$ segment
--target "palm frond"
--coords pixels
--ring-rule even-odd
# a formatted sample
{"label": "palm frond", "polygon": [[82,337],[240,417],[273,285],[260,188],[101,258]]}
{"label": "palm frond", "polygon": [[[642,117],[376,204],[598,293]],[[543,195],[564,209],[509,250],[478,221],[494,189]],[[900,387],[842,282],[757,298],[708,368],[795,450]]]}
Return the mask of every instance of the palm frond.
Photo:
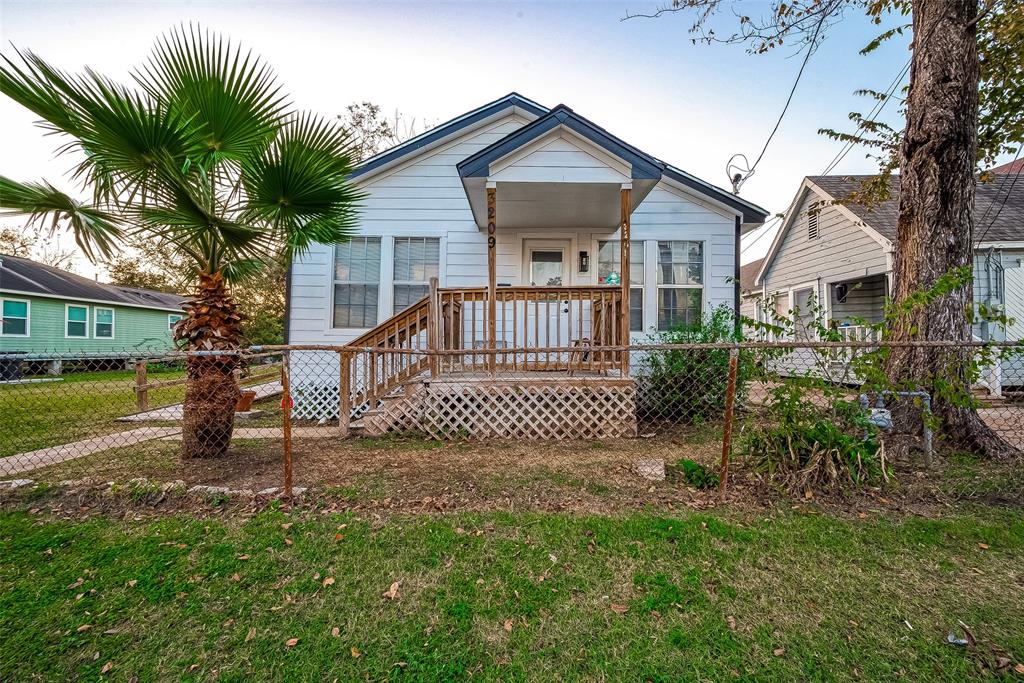
{"label": "palm frond", "polygon": [[187,32],[184,27],[173,30],[159,39],[147,65],[135,73],[136,80],[150,95],[193,120],[201,128],[205,153],[215,162],[223,160],[235,162],[261,152],[275,136],[284,115],[285,99],[271,69],[250,53],[245,53],[218,35],[200,31],[190,26]]}
{"label": "palm frond", "polygon": [[242,169],[247,205],[244,216],[249,220],[262,222],[269,226],[275,238],[283,244],[288,258],[301,253],[314,242],[332,243],[347,240],[355,228],[357,216],[356,207],[363,196],[346,180],[353,167],[352,140],[346,131],[334,123],[306,112],[293,117],[262,156],[247,163]]}
{"label": "palm frond", "polygon": [[67,227],[72,233],[80,249],[93,262],[103,259],[109,259],[118,248],[118,242],[123,239],[124,233],[113,216],[101,210],[81,203],[45,182],[33,183],[19,183],[0,175],[0,212],[10,215],[15,214],[28,216],[30,221],[52,220],[53,229],[59,226],[61,221],[67,221]]}

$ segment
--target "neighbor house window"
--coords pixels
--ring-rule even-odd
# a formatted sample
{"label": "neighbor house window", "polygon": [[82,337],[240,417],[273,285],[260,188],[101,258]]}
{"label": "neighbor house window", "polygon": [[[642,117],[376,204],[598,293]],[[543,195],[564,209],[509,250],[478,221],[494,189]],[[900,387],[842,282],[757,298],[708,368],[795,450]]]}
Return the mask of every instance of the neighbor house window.
{"label": "neighbor house window", "polygon": [[114,309],[96,307],[94,310],[94,337],[110,339],[114,338]]}
{"label": "neighbor house window", "polygon": [[0,311],[0,319],[2,319],[2,324],[0,324],[0,335],[5,336],[29,336],[29,302],[25,300],[21,300],[3,299]]}
{"label": "neighbor house window", "polygon": [[438,277],[439,269],[440,239],[427,237],[397,237],[394,242],[394,267],[393,271],[394,301],[393,311],[397,313],[409,307],[428,293],[430,279]]}
{"label": "neighbor house window", "polygon": [[[644,273],[644,243],[640,241],[630,240],[630,331],[643,331],[643,295]],[[613,273],[618,277],[621,273],[621,249],[619,240],[599,241],[598,258],[598,283],[605,284]]]}
{"label": "neighbor house window", "polygon": [[690,325],[700,324],[703,308],[704,262],[704,243],[695,241],[658,241],[657,283],[658,287],[658,329],[664,331],[680,325]]}
{"label": "neighbor house window", "polygon": [[179,322],[184,316],[177,314],[168,314],[168,330],[173,331],[175,324]]}
{"label": "neighbor house window", "polygon": [[355,237],[347,242],[335,245],[334,270],[334,295],[333,328],[369,328],[377,325],[381,254],[381,239],[377,237]]}
{"label": "neighbor house window", "polygon": [[88,336],[88,308],[84,306],[69,305],[66,305],[66,337],[79,337],[84,338]]}

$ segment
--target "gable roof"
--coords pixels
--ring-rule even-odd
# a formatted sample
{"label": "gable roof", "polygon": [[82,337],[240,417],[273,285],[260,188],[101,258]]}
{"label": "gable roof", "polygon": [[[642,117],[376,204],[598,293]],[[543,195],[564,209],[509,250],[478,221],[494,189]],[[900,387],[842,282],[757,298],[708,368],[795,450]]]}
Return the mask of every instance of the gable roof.
{"label": "gable roof", "polygon": [[1019,158],[1010,162],[994,168],[991,171],[991,173],[998,174],[1021,173],[1020,172],[1024,171],[1024,158]]}
{"label": "gable roof", "polygon": [[[857,226],[887,249],[894,248],[896,241],[896,227],[899,210],[900,177],[896,175],[890,177],[890,198],[886,201],[870,206],[853,203],[840,203],[862,188],[864,182],[875,176],[862,175],[805,176],[755,278],[755,285],[760,283],[778,251],[785,235],[796,216],[796,210],[806,190],[821,195],[823,200],[836,202],[834,206]],[[1024,241],[1024,181],[1018,183],[1019,172],[995,176],[991,181],[977,184],[974,209],[975,231],[975,248],[980,244]]]}
{"label": "gable roof", "polygon": [[144,289],[100,283],[69,272],[24,258],[0,254],[0,292],[7,292],[56,298],[108,303],[132,307],[140,307],[171,311],[181,311],[184,296]]}
{"label": "gable roof", "polygon": [[756,277],[765,259],[765,257],[741,266],[740,271],[740,282],[741,294],[745,295],[751,293],[757,293],[756,282],[755,284]]}
{"label": "gable roof", "polygon": [[436,126],[423,133],[365,160],[356,166],[350,177],[355,178],[380,167],[391,164],[450,135],[510,108],[518,107],[539,117],[549,112],[545,107],[512,91],[507,95]]}
{"label": "gable roof", "polygon": [[[976,242],[1024,241],[1024,180],[1017,182],[1017,173],[996,175],[989,182],[978,182],[976,190],[974,212]],[[890,180],[890,199],[873,206],[850,203],[842,205],[858,218],[891,242],[896,243],[896,226],[899,210],[900,177],[892,176]],[[866,180],[873,176],[861,175],[857,176],[809,176],[808,179],[830,196],[825,198],[841,202],[858,191]]]}
{"label": "gable roof", "polygon": [[766,210],[723,189],[696,178],[632,146],[561,103],[538,118],[456,164],[461,178],[486,178],[490,173],[490,164],[527,145],[555,128],[563,126],[616,157],[628,163],[631,168],[631,177],[636,180],[659,180],[665,176],[742,214],[744,223],[763,223],[768,214]]}

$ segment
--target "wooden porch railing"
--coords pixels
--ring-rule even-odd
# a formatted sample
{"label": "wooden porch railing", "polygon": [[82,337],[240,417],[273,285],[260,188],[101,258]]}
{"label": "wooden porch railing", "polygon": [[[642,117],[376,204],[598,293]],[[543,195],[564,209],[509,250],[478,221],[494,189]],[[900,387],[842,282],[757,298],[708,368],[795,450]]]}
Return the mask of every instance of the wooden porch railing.
{"label": "wooden porch railing", "polygon": [[[375,407],[378,401],[405,381],[429,371],[430,375],[469,371],[619,371],[623,366],[622,351],[600,351],[601,346],[619,347],[622,325],[622,293],[619,287],[504,287],[496,290],[493,325],[487,287],[438,289],[434,280],[427,296],[350,342],[341,353],[341,402],[344,415],[365,405]],[[428,354],[432,350],[465,350],[455,354]],[[508,353],[481,353],[485,349],[509,349]],[[394,349],[425,353],[387,353]]]}
{"label": "wooden porch railing", "polygon": [[[474,370],[513,370],[552,371],[607,370],[620,365],[619,352],[593,350],[592,347],[620,345],[621,288],[609,286],[576,287],[502,287],[495,290],[494,321],[491,325],[487,288],[443,289],[438,290],[438,311],[439,349],[464,349],[466,353],[443,356],[441,371]],[[500,354],[474,354],[475,349],[517,349]],[[578,347],[580,352],[546,351]]]}

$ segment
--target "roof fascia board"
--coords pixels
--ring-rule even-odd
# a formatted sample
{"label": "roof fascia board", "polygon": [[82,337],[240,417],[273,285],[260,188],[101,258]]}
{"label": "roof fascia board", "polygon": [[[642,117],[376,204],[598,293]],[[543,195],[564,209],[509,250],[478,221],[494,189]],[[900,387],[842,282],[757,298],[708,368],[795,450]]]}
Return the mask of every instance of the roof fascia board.
{"label": "roof fascia board", "polygon": [[158,306],[148,306],[140,304],[129,303],[118,301],[87,298],[59,295],[48,293],[42,293],[12,289],[0,288],[0,293],[51,299],[89,303],[120,307],[135,308],[168,312],[182,313],[183,309]]}
{"label": "roof fascia board", "polygon": [[564,106],[559,106],[547,114],[460,162],[458,169],[462,177],[486,177],[491,175],[490,165],[539,138],[561,125],[630,165],[630,175],[632,179],[660,179],[664,165],[603,130]]}
{"label": "roof fascia board", "polygon": [[762,262],[754,281],[755,286],[764,284],[763,279],[773,261],[784,236],[796,214],[795,208],[801,203],[806,192],[810,190],[810,181],[805,177],[791,203],[784,214],[783,219]]}
{"label": "roof fascia board", "polygon": [[375,173],[400,161],[410,154],[423,151],[440,143],[449,136],[488,119],[509,109],[513,110],[517,113],[528,113],[540,118],[549,111],[536,103],[513,93],[448,121],[413,138],[364,161],[349,175],[350,179],[362,179],[371,173]]}
{"label": "roof fascia board", "polygon": [[582,152],[592,157],[601,163],[629,178],[631,171],[631,167],[621,159],[610,154],[584,137],[568,128],[561,127],[553,129],[548,135],[541,136],[501,159],[496,159],[489,165],[491,175],[495,175],[504,169],[513,166],[535,152],[539,151],[552,142],[563,139],[574,145]]}
{"label": "roof fascia board", "polygon": [[1013,249],[1024,248],[1024,241],[1000,241],[990,241],[978,243],[973,249],[977,250],[993,248],[1000,249]]}
{"label": "roof fascia board", "polygon": [[732,213],[741,213],[744,223],[763,223],[769,214],[766,210],[754,204],[741,199],[735,195],[671,166],[666,166],[664,175],[677,183],[695,190],[706,196],[712,197],[722,204],[729,207]]}

